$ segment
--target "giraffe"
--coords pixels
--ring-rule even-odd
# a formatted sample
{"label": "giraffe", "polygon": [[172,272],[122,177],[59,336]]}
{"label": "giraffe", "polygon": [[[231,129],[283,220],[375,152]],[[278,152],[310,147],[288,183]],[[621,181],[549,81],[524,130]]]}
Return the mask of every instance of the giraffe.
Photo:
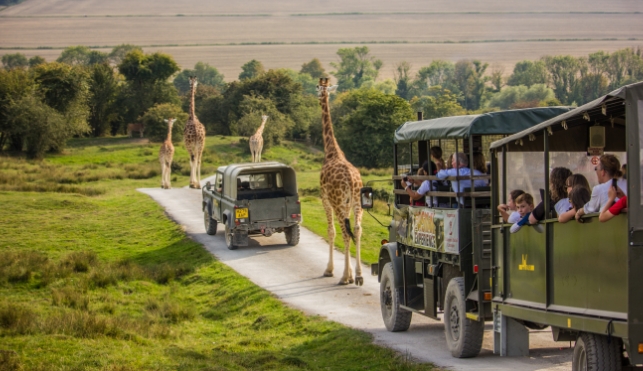
{"label": "giraffe", "polygon": [[261,124],[255,134],[250,137],[249,142],[250,150],[252,158],[252,162],[261,162],[261,156],[263,145],[263,139],[262,134],[266,123],[269,116],[263,115]]}
{"label": "giraffe", "polygon": [[184,142],[190,157],[190,165],[191,169],[190,180],[190,188],[200,188],[200,175],[201,157],[205,142],[206,131],[204,126],[199,121],[195,114],[195,95],[197,84],[197,78],[194,76],[190,76],[190,92],[191,96],[189,112],[189,117],[185,125],[184,132]]}
{"label": "giraffe", "polygon": [[[343,238],[345,250],[344,274],[338,284],[343,285],[354,283],[359,286],[363,285],[363,281],[360,254],[361,224],[363,210],[360,205],[359,198],[362,181],[358,169],[348,162],[343,152],[339,146],[334,135],[329,106],[329,93],[335,90],[337,86],[328,87],[328,78],[321,78],[317,88],[322,110],[322,131],[325,155],[324,161],[320,176],[321,198],[328,222],[329,260],[324,276],[333,277],[333,259],[334,243],[336,232],[334,226],[334,216],[338,218]],[[350,255],[350,242],[352,238],[356,245],[356,257],[355,280],[353,276]],[[349,216],[352,208],[355,216],[355,233],[351,233]]]}
{"label": "giraffe", "polygon": [[173,158],[174,152],[174,147],[172,143],[172,128],[174,123],[177,119],[171,118],[163,120],[168,124],[168,132],[166,140],[163,143],[160,148],[159,155],[159,159],[161,164],[162,170],[162,183],[161,188],[166,189],[171,189],[170,173],[171,175],[171,166]]}

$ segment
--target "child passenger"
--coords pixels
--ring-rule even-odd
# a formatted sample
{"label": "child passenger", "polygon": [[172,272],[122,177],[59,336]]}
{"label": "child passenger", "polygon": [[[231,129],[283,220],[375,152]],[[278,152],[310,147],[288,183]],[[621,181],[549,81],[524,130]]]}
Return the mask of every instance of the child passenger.
{"label": "child passenger", "polygon": [[500,204],[497,208],[500,213],[502,218],[505,223],[509,223],[513,224],[520,220],[520,215],[517,211],[516,204],[515,200],[521,195],[525,193],[523,190],[518,189],[510,192],[509,197],[507,204]]}
{"label": "child passenger", "polygon": [[[527,216],[532,212],[534,208],[533,197],[528,193],[524,193],[516,198],[516,203],[517,211],[521,219]],[[512,225],[510,229],[511,233],[515,233],[519,231],[522,226],[517,222]]]}
{"label": "child passenger", "polygon": [[[568,210],[564,210],[562,213],[557,211],[558,213],[558,221],[561,223],[565,223],[575,218],[575,215],[579,207],[583,207],[584,204],[578,206],[578,204],[575,206],[571,196],[572,192],[577,188],[583,188],[582,194],[591,194],[591,189],[588,181],[584,175],[578,173],[572,175],[567,178],[566,183],[566,189],[569,196],[569,200],[570,206]],[[579,198],[580,192],[575,193],[577,193],[576,198],[578,202]]]}

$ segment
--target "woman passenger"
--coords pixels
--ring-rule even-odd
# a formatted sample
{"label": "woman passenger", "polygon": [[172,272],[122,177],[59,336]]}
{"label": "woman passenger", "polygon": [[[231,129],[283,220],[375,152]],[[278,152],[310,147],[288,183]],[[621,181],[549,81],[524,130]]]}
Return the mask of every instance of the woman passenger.
{"label": "woman passenger", "polygon": [[[568,211],[569,205],[566,183],[567,178],[573,174],[569,169],[562,167],[557,167],[551,170],[549,187],[550,193],[550,209],[554,209],[558,213],[559,210],[564,211]],[[544,202],[540,202],[534,209],[534,210],[529,217],[529,223],[534,224],[546,218],[545,211]]]}
{"label": "woman passenger", "polygon": [[[622,176],[620,161],[613,155],[609,154],[605,154],[600,157],[600,162],[595,168],[599,184],[593,188],[590,201],[585,204],[582,208],[578,210],[575,216],[578,221],[583,215],[601,211],[608,201],[609,199],[609,190],[613,182],[618,182],[618,178]],[[626,191],[622,190],[624,195],[626,195]]]}
{"label": "woman passenger", "polygon": [[[559,222],[564,223],[573,219],[578,209],[574,205],[571,199],[571,195],[572,191],[576,188],[583,188],[588,195],[591,195],[591,189],[588,180],[581,174],[574,174],[567,178],[566,183],[566,189],[569,195],[570,208],[562,213],[558,212],[558,218]],[[583,204],[578,207],[582,207],[584,203]]]}
{"label": "woman passenger", "polygon": [[442,158],[442,149],[438,146],[434,146],[430,148],[430,155],[431,159],[435,164],[437,169],[436,173],[442,169],[446,169],[446,165],[444,160]]}

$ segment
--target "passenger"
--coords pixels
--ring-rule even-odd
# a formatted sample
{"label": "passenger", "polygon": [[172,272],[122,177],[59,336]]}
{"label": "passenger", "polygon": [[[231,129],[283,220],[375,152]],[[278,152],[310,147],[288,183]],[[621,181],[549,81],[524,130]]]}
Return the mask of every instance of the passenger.
{"label": "passenger", "polygon": [[589,201],[591,197],[591,193],[589,189],[583,186],[575,186],[571,191],[569,195],[569,199],[573,209],[579,209]]}
{"label": "passenger", "polygon": [[[489,174],[488,173],[488,168],[483,153],[477,152],[473,154],[473,169],[478,171],[483,175]],[[485,179],[485,181],[487,187],[490,183],[486,180]]]}
{"label": "passenger", "polygon": [[558,218],[559,222],[564,223],[574,219],[576,213],[578,209],[584,205],[587,201],[579,206],[575,206],[571,198],[571,192],[576,188],[584,188],[586,193],[591,195],[591,189],[588,180],[581,174],[574,174],[566,179],[566,187],[571,205],[570,209],[562,213],[558,213]]}
{"label": "passenger", "polygon": [[[569,169],[562,167],[557,167],[551,170],[549,187],[550,193],[549,208],[556,211],[557,215],[561,212],[564,212],[569,210],[570,205],[567,192],[566,183],[567,178],[573,174]],[[544,202],[541,201],[534,209],[534,210],[529,217],[528,224],[534,224],[545,219],[546,218],[545,211]]]}
{"label": "passenger", "polygon": [[426,160],[418,170],[417,175],[422,176],[431,176],[436,174],[437,172],[437,168],[436,164],[432,161],[431,162],[427,161]]}
{"label": "passenger", "polygon": [[446,169],[446,165],[444,160],[442,158],[442,149],[438,146],[434,146],[430,148],[430,154],[431,160],[435,163],[437,171],[441,170]]}
{"label": "passenger", "polygon": [[450,169],[452,168],[453,158],[453,154],[451,154],[445,164],[445,169]]}
{"label": "passenger", "polygon": [[[427,192],[431,190],[431,181],[427,180],[422,181],[415,179],[409,176],[403,178],[403,182],[405,183],[405,191],[409,196],[411,200],[411,205],[420,206],[426,205],[426,203],[421,200]],[[416,192],[413,188],[419,186]],[[425,171],[422,167],[420,170]]]}
{"label": "passenger", "polygon": [[[471,174],[471,170],[468,166],[468,160],[465,154],[461,152],[453,153],[452,160],[452,168],[439,171],[436,175],[439,179],[444,179],[448,177],[464,176],[468,176]],[[471,179],[466,179],[464,180],[452,180],[451,183],[452,190],[455,192],[462,192],[463,188],[471,188]],[[474,187],[483,187],[487,186],[486,180],[478,179],[474,181]],[[479,170],[473,170],[473,175],[483,175]],[[464,204],[463,198],[459,197],[460,204]]]}
{"label": "passenger", "polygon": [[[609,154],[605,154],[600,157],[600,162],[595,168],[599,184],[593,188],[591,198],[589,202],[585,204],[582,208],[578,210],[575,216],[578,221],[583,215],[601,211],[608,201],[609,197],[608,192],[614,178],[617,183],[622,174],[620,162],[614,155]],[[624,196],[628,193],[622,189]]]}
{"label": "passenger", "polygon": [[[523,218],[528,217],[533,210],[534,209],[533,198],[529,193],[524,193],[516,198],[516,205],[519,216]],[[512,233],[516,233],[521,229],[522,225],[519,225],[519,222],[513,224],[509,231]]]}
{"label": "passenger", "polygon": [[525,193],[523,190],[514,190],[509,193],[509,198],[506,204],[500,204],[497,208],[500,213],[502,218],[505,223],[517,223],[520,219],[520,215],[517,211],[515,200],[521,195]]}
{"label": "passenger", "polygon": [[[611,186],[608,191],[608,201],[601,211],[599,218],[599,222],[605,222],[611,219],[622,212],[627,212],[627,197],[621,189],[617,186]],[[614,201],[619,197],[618,201]]]}

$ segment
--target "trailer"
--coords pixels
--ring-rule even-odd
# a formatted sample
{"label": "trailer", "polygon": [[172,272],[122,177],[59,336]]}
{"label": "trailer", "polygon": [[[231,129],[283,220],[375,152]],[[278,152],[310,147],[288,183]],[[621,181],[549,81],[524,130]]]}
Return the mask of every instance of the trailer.
{"label": "trailer", "polygon": [[[643,82],[625,86],[580,107],[491,144],[492,171],[492,271],[492,309],[494,321],[494,351],[504,356],[528,355],[529,339],[526,326],[551,327],[554,341],[575,341],[572,363],[574,370],[611,370],[631,369],[643,365],[643,224]],[[567,167],[574,173],[584,174],[592,186],[598,183],[595,170],[599,170],[600,156],[606,153],[614,155],[627,165],[627,185],[623,191],[627,193],[628,211],[601,224],[597,213],[584,215],[579,221],[558,222],[545,202],[546,220],[539,222],[540,228],[524,227],[516,233],[510,233],[508,224],[502,223],[494,207],[505,198],[508,191],[521,187],[536,194],[542,188],[545,200],[549,200],[549,172],[554,167]]]}
{"label": "trailer", "polygon": [[[382,315],[386,328],[390,331],[406,331],[409,327],[413,313],[436,319],[443,315],[447,345],[454,357],[475,357],[481,349],[485,321],[492,320],[491,293],[491,190],[489,186],[476,186],[476,181],[483,180],[486,184],[490,178],[488,174],[451,177],[439,180],[435,175],[413,176],[416,180],[432,182],[433,189],[425,195],[425,205],[411,205],[409,196],[400,183],[409,174],[415,175],[424,162],[429,160],[430,147],[439,146],[447,156],[454,152],[469,154],[469,160],[487,152],[492,141],[534,126],[571,109],[567,107],[545,107],[424,120],[419,116],[418,121],[405,123],[396,130],[394,141],[394,212],[389,226],[390,238],[381,245],[378,262],[372,266],[372,274],[377,275],[380,283],[380,299]],[[361,194],[362,207],[367,209],[372,206],[372,188],[364,187]],[[456,182],[469,180],[471,187],[454,191],[449,185],[439,184],[438,180]],[[461,166],[458,159],[455,167]]]}

